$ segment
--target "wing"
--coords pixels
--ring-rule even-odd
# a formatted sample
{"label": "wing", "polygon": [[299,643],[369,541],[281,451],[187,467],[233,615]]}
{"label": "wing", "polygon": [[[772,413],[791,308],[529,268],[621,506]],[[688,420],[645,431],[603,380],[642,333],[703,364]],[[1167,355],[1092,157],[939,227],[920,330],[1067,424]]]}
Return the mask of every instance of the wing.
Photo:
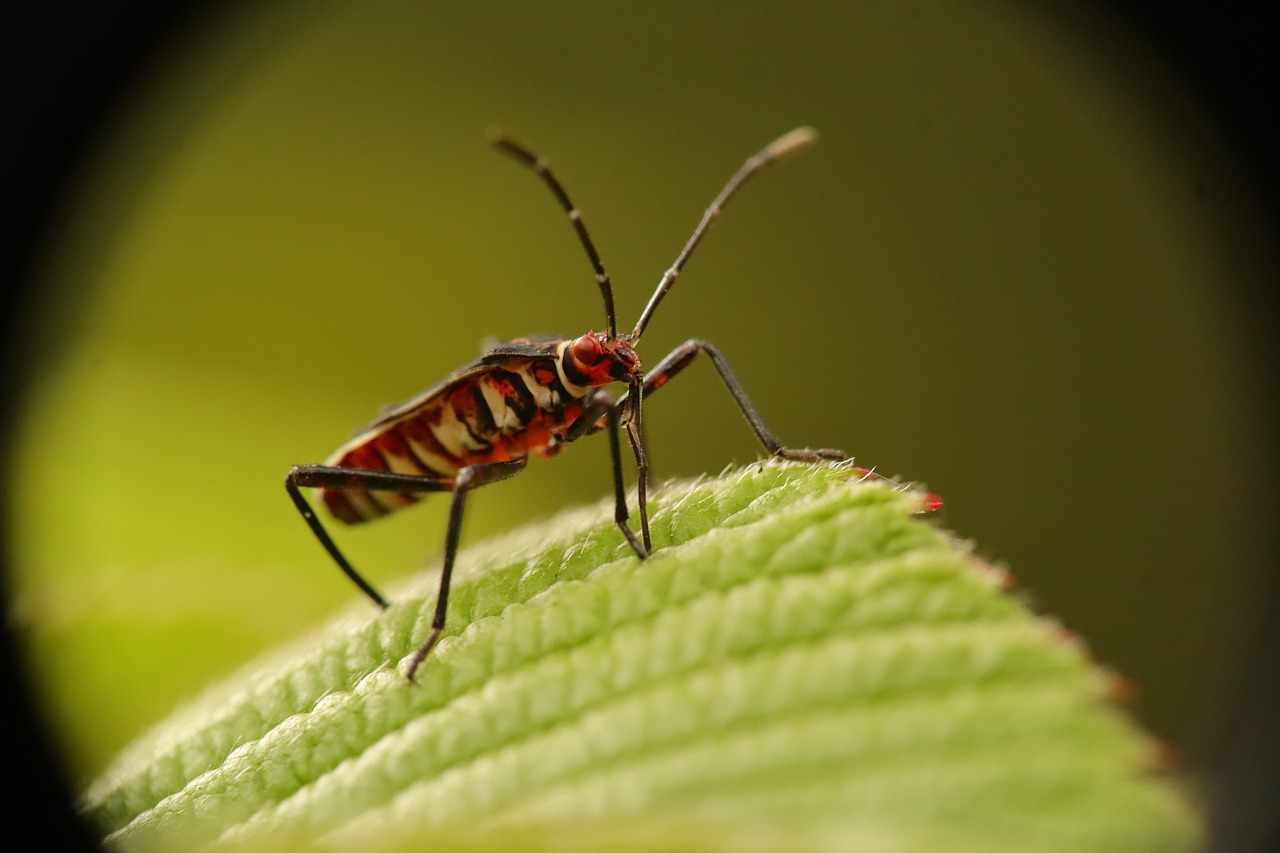
{"label": "wing", "polygon": [[491,347],[481,358],[478,363],[488,365],[499,363],[510,358],[524,358],[553,356],[564,338],[550,335],[537,335],[520,338]]}
{"label": "wing", "polygon": [[417,411],[425,405],[448,392],[458,384],[490,370],[492,366],[512,358],[544,357],[554,355],[558,346],[565,339],[555,336],[542,335],[516,339],[492,347],[479,359],[455,371],[438,384],[408,400],[388,408],[376,419],[353,434],[362,435],[399,420]]}

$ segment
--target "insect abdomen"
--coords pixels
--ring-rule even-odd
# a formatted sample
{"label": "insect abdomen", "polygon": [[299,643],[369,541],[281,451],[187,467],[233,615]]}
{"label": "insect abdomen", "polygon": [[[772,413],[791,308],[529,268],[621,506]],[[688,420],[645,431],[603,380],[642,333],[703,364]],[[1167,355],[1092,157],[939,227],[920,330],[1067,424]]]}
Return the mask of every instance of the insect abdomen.
{"label": "insect abdomen", "polygon": [[[448,451],[436,437],[430,423],[433,413],[429,408],[417,414],[358,437],[343,447],[324,463],[329,466],[406,474],[447,480],[452,478],[463,463],[456,455]],[[346,523],[354,523],[375,518],[416,502],[422,495],[361,488],[333,489],[321,489],[321,499],[335,518]]]}
{"label": "insect abdomen", "polygon": [[[555,438],[562,435],[580,411],[576,395],[566,390],[551,359],[513,359],[447,385],[395,420],[379,423],[338,450],[324,464],[328,466],[415,475],[442,480],[447,491],[459,469],[469,465],[525,458],[530,454],[549,455]],[[331,514],[343,523],[355,523],[375,518],[416,502],[422,495],[359,488],[321,489],[321,498]]]}

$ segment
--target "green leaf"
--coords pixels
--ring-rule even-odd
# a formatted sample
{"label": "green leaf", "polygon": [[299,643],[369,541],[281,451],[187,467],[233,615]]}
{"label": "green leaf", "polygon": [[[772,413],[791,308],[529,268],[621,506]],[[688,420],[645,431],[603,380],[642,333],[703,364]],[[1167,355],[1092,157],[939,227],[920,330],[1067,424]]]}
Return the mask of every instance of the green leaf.
{"label": "green leaf", "polygon": [[970,556],[965,546],[921,518],[924,494],[856,476],[855,469],[769,463],[707,481],[667,486],[652,501],[656,554],[642,563],[625,547],[606,506],[576,511],[465,551],[460,559],[445,637],[411,684],[399,669],[427,633],[437,577],[428,571],[379,615],[366,605],[220,685],[124,752],[84,795],[84,810],[119,849],[189,848],[203,844],[240,849],[481,850],[1181,850],[1197,846],[1198,819],[1171,782],[1152,772],[1159,749],[1106,700],[1115,679],[1093,665],[1077,641],[1003,592],[1004,575]]}

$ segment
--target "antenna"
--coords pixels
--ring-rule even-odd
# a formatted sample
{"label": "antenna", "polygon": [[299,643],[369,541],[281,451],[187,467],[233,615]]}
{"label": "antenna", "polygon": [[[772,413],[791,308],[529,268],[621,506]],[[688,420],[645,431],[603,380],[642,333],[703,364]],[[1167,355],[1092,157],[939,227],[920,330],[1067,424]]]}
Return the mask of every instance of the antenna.
{"label": "antenna", "polygon": [[594,270],[596,279],[603,296],[607,326],[607,339],[612,340],[617,337],[615,312],[611,281],[577,208],[572,202],[562,186],[552,173],[547,163],[533,152],[498,131],[490,131],[489,140],[500,150],[526,165],[539,175],[555,196],[574,228]]}
{"label": "antenna", "polygon": [[748,159],[721,191],[705,212],[699,224],[671,267],[664,274],[649,302],[642,313],[631,336],[633,341],[639,339],[659,304],[682,271],[689,258],[712,224],[719,216],[725,204],[747,180],[773,162],[809,146],[817,141],[817,133],[813,128],[805,126],[797,128],[785,134]]}

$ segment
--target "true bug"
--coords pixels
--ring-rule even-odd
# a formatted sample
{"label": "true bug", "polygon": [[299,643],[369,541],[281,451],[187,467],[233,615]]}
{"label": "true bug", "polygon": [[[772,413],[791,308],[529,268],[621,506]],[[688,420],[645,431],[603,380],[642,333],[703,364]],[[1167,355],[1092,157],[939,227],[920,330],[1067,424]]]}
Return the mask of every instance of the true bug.
{"label": "true bug", "polygon": [[[437,643],[445,623],[451,578],[468,491],[518,474],[531,454],[546,458],[585,435],[606,429],[610,438],[616,524],[637,556],[645,559],[652,549],[647,508],[648,467],[642,423],[642,401],[703,354],[709,357],[762,445],[771,456],[814,463],[847,459],[842,450],[785,448],[767,427],[717,348],[696,338],[677,347],[646,375],[635,347],[654,313],[725,204],[747,179],[778,159],[813,144],[817,133],[803,126],[784,135],[747,160],[715,198],[670,268],[664,273],[631,334],[618,334],[610,278],[578,211],[544,160],[504,135],[491,138],[497,148],[532,169],[550,189],[568,217],[592,265],[604,301],[606,332],[592,331],[578,338],[528,337],[498,345],[433,388],[385,413],[320,464],[295,466],[286,477],[286,490],[316,537],[344,573],[380,608],[389,602],[358,573],[333,542],[299,488],[315,487],[332,516],[345,523],[362,522],[407,506],[428,492],[452,492],[438,596],[430,633],[408,665],[409,680]],[[630,527],[621,460],[619,429],[625,429],[638,469],[639,539]],[[616,397],[604,387],[617,381],[627,385],[625,392]]]}

